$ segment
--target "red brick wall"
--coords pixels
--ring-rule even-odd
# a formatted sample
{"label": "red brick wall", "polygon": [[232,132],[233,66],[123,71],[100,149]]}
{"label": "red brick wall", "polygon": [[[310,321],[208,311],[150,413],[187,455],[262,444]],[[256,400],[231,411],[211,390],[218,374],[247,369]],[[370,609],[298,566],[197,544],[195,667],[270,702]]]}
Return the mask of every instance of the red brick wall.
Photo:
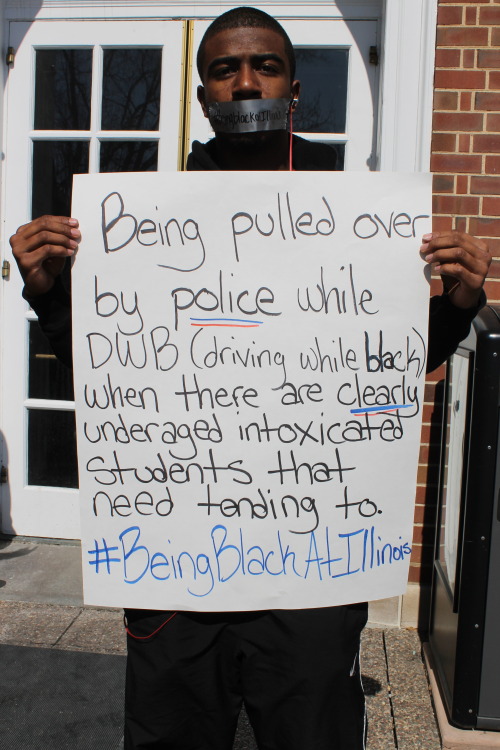
{"label": "red brick wall", "polygon": [[[470,0],[464,3],[453,0],[439,0],[434,91],[434,106],[431,169],[434,173],[434,228],[438,230],[459,229],[487,240],[495,257],[485,289],[490,302],[500,302],[500,0]],[[439,448],[443,367],[428,378],[416,501],[414,543],[409,581],[429,583],[431,571]],[[436,291],[441,286],[437,280],[434,283]]]}

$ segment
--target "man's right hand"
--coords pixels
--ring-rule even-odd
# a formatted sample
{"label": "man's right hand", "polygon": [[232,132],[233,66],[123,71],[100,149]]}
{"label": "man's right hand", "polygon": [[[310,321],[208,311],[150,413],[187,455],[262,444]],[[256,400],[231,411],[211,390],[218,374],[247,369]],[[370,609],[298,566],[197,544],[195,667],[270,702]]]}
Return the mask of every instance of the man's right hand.
{"label": "man's right hand", "polygon": [[61,272],[64,266],[66,258],[74,255],[81,237],[77,220],[72,218],[55,216],[43,216],[20,227],[10,239],[12,250],[25,284],[25,292],[28,297],[34,297],[48,292],[52,287],[56,278]]}

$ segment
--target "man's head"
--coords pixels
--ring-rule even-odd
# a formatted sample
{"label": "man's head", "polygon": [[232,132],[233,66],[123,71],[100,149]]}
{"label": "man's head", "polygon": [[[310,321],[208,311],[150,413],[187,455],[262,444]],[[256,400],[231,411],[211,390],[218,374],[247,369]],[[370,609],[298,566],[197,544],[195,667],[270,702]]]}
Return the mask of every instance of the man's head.
{"label": "man's head", "polygon": [[282,37],[285,53],[287,57],[290,73],[290,82],[292,82],[295,74],[295,56],[292,44],[283,27],[273,17],[262,11],[251,7],[238,7],[224,13],[215,19],[205,32],[199,47],[197,55],[197,67],[200,78],[204,83],[204,67],[206,44],[215,35],[223,31],[245,28],[252,28],[267,29],[273,31]]}
{"label": "man's head", "polygon": [[280,24],[268,14],[254,8],[244,7],[231,10],[221,15],[208,28],[201,42],[197,58],[198,69],[203,85],[198,87],[198,98],[206,116],[208,116],[208,104],[223,103],[255,99],[276,99],[297,100],[300,86],[299,81],[294,81],[295,59],[290,39]]}

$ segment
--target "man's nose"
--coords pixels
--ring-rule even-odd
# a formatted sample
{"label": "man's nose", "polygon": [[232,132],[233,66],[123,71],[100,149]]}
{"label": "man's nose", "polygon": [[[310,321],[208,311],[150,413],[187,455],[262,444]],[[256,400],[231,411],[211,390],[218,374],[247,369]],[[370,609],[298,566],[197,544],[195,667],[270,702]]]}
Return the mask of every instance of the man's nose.
{"label": "man's nose", "polygon": [[261,98],[262,94],[262,91],[258,75],[251,65],[247,64],[243,64],[240,68],[233,82],[233,90],[232,95],[234,100],[254,98]]}

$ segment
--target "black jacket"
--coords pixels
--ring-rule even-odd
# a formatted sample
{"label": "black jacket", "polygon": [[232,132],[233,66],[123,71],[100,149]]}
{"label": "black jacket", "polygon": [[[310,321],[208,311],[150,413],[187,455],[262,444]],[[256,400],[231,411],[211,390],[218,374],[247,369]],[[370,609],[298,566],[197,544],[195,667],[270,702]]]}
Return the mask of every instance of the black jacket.
{"label": "black jacket", "polygon": [[[483,292],[479,306],[472,309],[463,310],[454,306],[446,295],[435,296],[430,299],[427,372],[432,371],[448,358],[456,349],[458,345],[468,334],[472,320],[485,303],[486,299]],[[59,276],[52,289],[47,293],[31,299],[26,297],[38,316],[41,327],[58,358],[68,366],[72,366],[71,298]],[[299,171],[330,171],[335,169],[336,161],[336,151],[325,144],[315,143],[293,136],[293,169]],[[212,171],[220,169],[215,160],[215,138],[204,145],[194,140],[187,162],[187,171]]]}
{"label": "black jacket", "polygon": [[[311,142],[297,136],[293,136],[292,163],[293,169],[297,171],[334,171],[337,163],[337,154],[335,149],[330,146],[316,142]],[[187,171],[214,171],[220,169],[216,162],[215,138],[204,144],[194,140],[192,150],[187,159]]]}

